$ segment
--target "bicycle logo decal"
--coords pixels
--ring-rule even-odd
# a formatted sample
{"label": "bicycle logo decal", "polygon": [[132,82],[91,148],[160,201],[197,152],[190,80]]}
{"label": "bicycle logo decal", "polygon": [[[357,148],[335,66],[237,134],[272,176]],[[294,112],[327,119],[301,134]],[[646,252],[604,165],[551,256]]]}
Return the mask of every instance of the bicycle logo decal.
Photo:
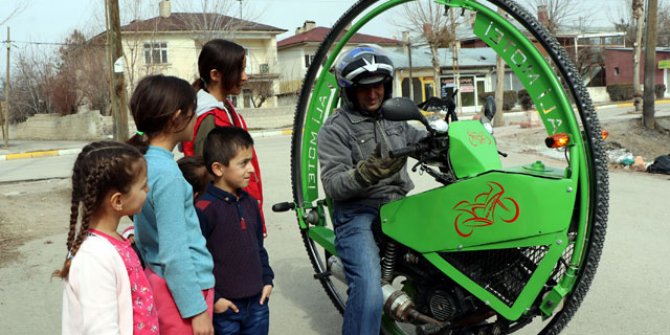
{"label": "bicycle logo decal", "polygon": [[494,182],[488,182],[489,187],[488,191],[476,195],[472,203],[466,200],[461,201],[452,208],[460,213],[455,217],[454,224],[456,230],[459,235],[466,238],[472,235],[476,228],[490,226],[497,222],[502,221],[506,223],[512,223],[518,219],[520,212],[519,206],[516,200],[511,197],[505,196],[505,189],[500,183]]}
{"label": "bicycle logo decal", "polygon": [[467,131],[467,133],[469,140],[470,144],[474,147],[476,147],[480,145],[491,145],[492,143],[491,139],[485,132],[481,131],[476,132],[474,131]]}

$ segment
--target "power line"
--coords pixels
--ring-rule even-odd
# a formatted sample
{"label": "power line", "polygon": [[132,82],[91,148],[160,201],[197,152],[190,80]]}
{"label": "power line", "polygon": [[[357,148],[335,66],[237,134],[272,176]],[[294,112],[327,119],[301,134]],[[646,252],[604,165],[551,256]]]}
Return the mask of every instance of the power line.
{"label": "power line", "polygon": [[45,45],[68,46],[88,46],[101,47],[105,47],[108,45],[106,44],[101,44],[95,43],[97,44],[79,43],[48,42],[32,41],[23,41],[13,40],[9,41],[5,40],[4,41],[0,41],[0,43],[16,43],[20,44],[39,45]]}

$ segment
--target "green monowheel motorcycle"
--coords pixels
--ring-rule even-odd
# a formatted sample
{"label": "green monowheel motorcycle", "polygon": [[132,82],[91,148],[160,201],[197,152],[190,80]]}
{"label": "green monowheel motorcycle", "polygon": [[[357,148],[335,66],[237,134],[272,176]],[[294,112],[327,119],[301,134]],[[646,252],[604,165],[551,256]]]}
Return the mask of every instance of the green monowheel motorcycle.
{"label": "green monowheel motorcycle", "polygon": [[[476,14],[473,32],[502,58],[525,88],[535,104],[547,134],[547,144],[565,152],[564,166],[547,166],[540,160],[516,167],[503,167],[495,141],[486,122],[466,120],[437,125],[426,120],[413,102],[398,97],[386,101],[382,109],[384,117],[394,120],[418,120],[429,130],[429,136],[419,144],[390,154],[412,156],[417,160],[414,170],[419,169],[436,180],[434,188],[381,206],[380,217],[384,240],[381,244],[384,303],[383,332],[389,334],[504,334],[514,332],[534,322],[544,335],[561,332],[578,309],[593,279],[604,243],[608,206],[608,179],[600,127],[589,97],[578,73],[564,51],[535,18],[512,0],[436,0],[448,10],[467,11]],[[361,0],[344,13],[320,46],[306,75],[295,115],[292,143],[292,180],[293,202],[274,205],[277,211],[294,209],[305,246],[318,280],[337,309],[342,311],[346,300],[346,287],[335,249],[329,201],[320,190],[318,174],[317,135],[322,123],[338,105],[338,88],[331,67],[347,42],[361,27],[380,14],[409,0]],[[487,102],[486,117],[491,118],[496,109]]]}

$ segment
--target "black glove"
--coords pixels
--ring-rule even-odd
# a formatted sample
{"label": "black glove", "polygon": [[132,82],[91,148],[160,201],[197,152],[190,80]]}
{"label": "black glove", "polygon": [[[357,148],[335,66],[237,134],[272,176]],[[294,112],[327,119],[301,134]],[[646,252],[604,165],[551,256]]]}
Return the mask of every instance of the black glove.
{"label": "black glove", "polygon": [[396,173],[404,167],[407,160],[406,156],[394,158],[389,157],[387,158],[381,158],[381,153],[380,144],[377,144],[374,153],[370,155],[367,159],[358,162],[355,169],[355,176],[356,180],[363,185],[367,186],[376,184],[381,180],[389,177]]}

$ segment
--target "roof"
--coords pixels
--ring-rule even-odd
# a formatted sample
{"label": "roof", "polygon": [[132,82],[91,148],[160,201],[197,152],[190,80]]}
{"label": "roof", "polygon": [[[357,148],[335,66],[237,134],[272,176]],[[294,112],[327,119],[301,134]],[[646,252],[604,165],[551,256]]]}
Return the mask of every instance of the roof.
{"label": "roof", "polygon": [[[628,51],[632,52],[633,50],[633,48],[629,47],[607,47],[609,48],[605,48],[605,50],[624,51]],[[670,48],[664,47],[657,47],[656,50],[656,52],[666,52],[670,53]]]}
{"label": "roof", "polygon": [[[458,59],[459,67],[491,67],[496,65],[496,54],[494,50],[490,48],[463,48],[458,50],[460,50]],[[426,47],[413,49],[412,54],[412,68],[432,68],[432,56],[429,47]],[[397,69],[408,68],[409,64],[408,56],[404,50],[391,50],[385,49]],[[451,49],[441,48],[438,51],[441,66],[450,66],[452,63],[452,54]]]}
{"label": "roof", "polygon": [[[597,27],[583,26],[583,27],[564,25],[559,26],[555,35],[558,38],[576,38],[601,37],[622,36],[626,34],[611,27]],[[457,28],[457,38],[461,41],[478,40],[482,39],[479,36],[475,35],[471,26],[467,25],[462,25]],[[517,21],[511,21],[510,23],[527,35],[530,33]]]}
{"label": "roof", "polygon": [[556,33],[556,37],[598,37],[617,36],[621,36],[625,35],[625,33],[613,27],[582,26],[560,25]]}
{"label": "roof", "polygon": [[[286,32],[287,30],[276,27],[236,18],[216,13],[196,13],[174,12],[167,18],[159,16],[144,20],[135,20],[121,27],[121,31],[152,31],[150,32],[160,31],[164,32],[169,31],[218,30],[227,30],[233,25],[237,31],[258,31],[275,32],[278,34]],[[207,27],[207,29],[197,28],[195,27]]]}
{"label": "roof", "polygon": [[[296,45],[310,43],[322,43],[329,32],[330,34],[331,28],[323,27],[319,26],[287,38],[277,42],[277,48],[284,48]],[[399,40],[364,34],[360,33],[355,33],[348,42],[356,44],[363,44],[367,43],[371,44],[388,45],[397,45],[401,43]],[[338,42],[343,34],[337,37]]]}

